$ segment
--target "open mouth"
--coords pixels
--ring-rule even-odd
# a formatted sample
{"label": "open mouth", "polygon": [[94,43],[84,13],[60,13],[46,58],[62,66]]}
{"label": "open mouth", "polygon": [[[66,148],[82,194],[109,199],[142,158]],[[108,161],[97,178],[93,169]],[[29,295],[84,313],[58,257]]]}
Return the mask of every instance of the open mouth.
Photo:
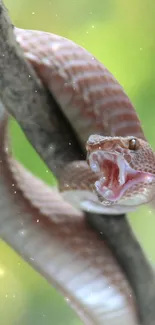
{"label": "open mouth", "polygon": [[111,202],[112,203],[119,201],[123,196],[127,190],[128,190],[136,184],[143,182],[144,183],[151,183],[154,177],[151,173],[141,171],[132,169],[122,154],[115,152],[108,152],[101,150],[97,150],[90,153],[88,157],[88,163],[92,171],[100,175],[100,179],[95,182],[95,188],[97,193],[99,197]]}

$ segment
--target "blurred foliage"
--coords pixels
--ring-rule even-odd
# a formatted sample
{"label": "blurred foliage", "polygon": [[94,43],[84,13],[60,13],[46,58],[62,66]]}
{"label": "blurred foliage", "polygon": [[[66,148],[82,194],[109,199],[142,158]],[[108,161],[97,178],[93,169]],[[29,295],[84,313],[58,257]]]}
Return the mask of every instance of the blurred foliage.
{"label": "blurred foliage", "polygon": [[[142,122],[146,135],[155,149],[154,125],[155,113],[155,37],[154,33],[155,27],[155,2],[151,0],[130,0],[130,2],[122,0],[105,0],[101,1],[87,0],[4,0],[14,24],[22,28],[50,31],[72,39],[86,48],[105,64],[120,82],[135,105]],[[16,325],[21,324],[26,325],[39,324],[48,325],[52,323],[56,325],[67,324],[77,325],[81,323],[73,312],[67,305],[66,301],[39,275],[5,244],[1,241],[0,246],[0,308],[1,316],[0,321],[1,325]],[[14,151],[17,158],[37,175],[50,184],[55,180],[43,162],[38,157],[26,140],[14,120],[11,124],[11,130]],[[155,227],[154,212],[146,206],[129,216],[131,223],[151,261],[155,261],[155,246],[154,231]]]}

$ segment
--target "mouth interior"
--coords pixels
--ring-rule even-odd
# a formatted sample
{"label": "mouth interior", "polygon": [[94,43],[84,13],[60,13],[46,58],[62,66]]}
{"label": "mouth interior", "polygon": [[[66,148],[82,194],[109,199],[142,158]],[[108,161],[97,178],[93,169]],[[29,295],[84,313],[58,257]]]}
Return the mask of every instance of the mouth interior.
{"label": "mouth interior", "polygon": [[132,169],[128,163],[122,155],[117,153],[108,153],[100,150],[92,152],[89,156],[88,162],[92,171],[100,174],[100,179],[95,182],[95,188],[98,195],[99,196],[111,202],[115,202],[122,198],[125,192],[130,188],[136,184],[142,182],[148,183],[152,182],[153,175],[149,173],[136,170]]}

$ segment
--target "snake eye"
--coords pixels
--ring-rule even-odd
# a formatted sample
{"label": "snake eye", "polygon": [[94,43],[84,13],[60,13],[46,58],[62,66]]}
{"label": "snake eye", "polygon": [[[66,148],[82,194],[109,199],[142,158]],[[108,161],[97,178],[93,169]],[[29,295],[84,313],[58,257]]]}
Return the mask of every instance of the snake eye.
{"label": "snake eye", "polygon": [[129,149],[134,151],[138,149],[139,148],[139,144],[137,139],[135,138],[131,138],[133,139],[129,140]]}

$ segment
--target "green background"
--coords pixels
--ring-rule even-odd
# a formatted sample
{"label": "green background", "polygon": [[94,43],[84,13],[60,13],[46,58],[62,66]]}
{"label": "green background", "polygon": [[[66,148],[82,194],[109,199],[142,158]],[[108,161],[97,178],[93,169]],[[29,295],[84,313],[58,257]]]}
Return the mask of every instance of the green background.
{"label": "green background", "polygon": [[[129,96],[135,105],[140,117],[146,135],[151,145],[155,148],[155,59],[155,0],[132,0],[128,1],[122,0],[33,0],[4,0],[9,10],[12,20],[15,25],[22,28],[44,30],[59,34],[71,39],[85,47],[106,65],[124,87]],[[0,242],[0,325],[30,325],[34,324],[55,325],[80,324],[80,322],[65,300],[41,277],[3,242]],[[144,207],[129,216],[134,229],[148,256],[153,264],[155,261],[155,241],[154,237],[155,229],[155,212],[149,207]],[[16,124],[12,123],[11,128],[15,153],[20,160],[37,175],[49,183],[53,182],[52,177],[45,165],[41,162],[27,143]]]}

